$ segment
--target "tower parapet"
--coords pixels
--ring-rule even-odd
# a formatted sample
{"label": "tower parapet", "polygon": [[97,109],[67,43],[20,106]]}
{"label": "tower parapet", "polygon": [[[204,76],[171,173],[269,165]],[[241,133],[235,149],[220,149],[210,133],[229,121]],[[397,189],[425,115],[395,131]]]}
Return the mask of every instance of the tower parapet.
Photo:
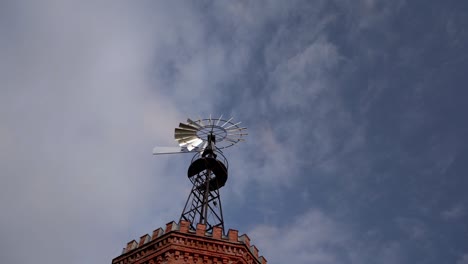
{"label": "tower parapet", "polygon": [[179,223],[173,222],[167,223],[165,229],[159,228],[153,231],[153,236],[146,234],[140,237],[139,242],[135,240],[130,241],[123,250],[121,255],[115,258],[111,264],[160,264],[165,263],[169,264],[176,263],[198,264],[202,263],[219,264],[267,264],[266,259],[258,254],[258,250],[255,246],[250,244],[250,238],[245,234],[239,236],[237,230],[229,229],[227,235],[223,235],[221,227],[213,227],[212,232],[207,232],[206,224],[197,224],[196,229],[190,229],[190,222],[181,220]]}

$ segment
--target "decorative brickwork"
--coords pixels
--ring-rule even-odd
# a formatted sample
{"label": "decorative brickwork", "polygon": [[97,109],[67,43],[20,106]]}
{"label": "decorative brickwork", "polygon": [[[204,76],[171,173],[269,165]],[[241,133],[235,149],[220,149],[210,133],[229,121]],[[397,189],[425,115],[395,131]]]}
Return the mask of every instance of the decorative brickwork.
{"label": "decorative brickwork", "polygon": [[267,262],[263,256],[258,257],[258,250],[254,245],[250,245],[250,238],[246,235],[238,236],[238,231],[230,229],[227,236],[224,236],[220,227],[214,227],[211,233],[206,232],[206,226],[202,224],[198,224],[195,231],[190,229],[190,223],[186,221],[182,221],[178,224],[172,221],[166,225],[165,231],[161,228],[154,230],[152,236],[147,234],[141,237],[138,242],[134,240],[130,241],[124,249],[121,255],[113,260],[111,264],[216,264],[266,264]]}

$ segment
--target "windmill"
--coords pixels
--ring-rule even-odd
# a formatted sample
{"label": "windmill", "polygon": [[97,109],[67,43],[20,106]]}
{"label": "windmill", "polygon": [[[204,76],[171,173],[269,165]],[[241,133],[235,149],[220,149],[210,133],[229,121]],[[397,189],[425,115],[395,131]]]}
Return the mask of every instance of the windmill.
{"label": "windmill", "polygon": [[206,231],[211,232],[214,226],[221,227],[224,234],[224,223],[220,195],[220,188],[224,186],[228,177],[228,162],[222,151],[224,149],[232,146],[239,142],[244,141],[244,136],[247,135],[245,127],[240,127],[240,122],[234,123],[232,118],[226,120],[221,117],[217,118],[211,118],[211,116],[207,119],[201,119],[195,120],[187,119],[187,123],[180,123],[179,127],[175,128],[174,138],[180,146],[175,148],[167,147],[155,147],[153,150],[153,155],[185,153],[192,153],[194,154],[187,172],[187,176],[193,185],[184,207],[180,219],[190,222],[191,228],[195,229],[197,223],[201,223],[206,225]]}

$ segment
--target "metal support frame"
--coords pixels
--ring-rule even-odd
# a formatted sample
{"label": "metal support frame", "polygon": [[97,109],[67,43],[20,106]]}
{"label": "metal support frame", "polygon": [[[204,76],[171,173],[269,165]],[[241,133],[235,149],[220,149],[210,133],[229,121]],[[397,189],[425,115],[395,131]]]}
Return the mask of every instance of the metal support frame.
{"label": "metal support frame", "polygon": [[[214,226],[221,227],[224,235],[224,223],[219,188],[223,186],[210,187],[210,182],[216,177],[211,169],[206,169],[189,178],[193,185],[193,186],[185,204],[180,220],[184,220],[190,222],[190,226],[192,229],[196,229],[196,224],[201,223],[206,225],[206,231],[211,232]],[[219,154],[224,160],[223,166],[227,166],[227,161],[223,155],[215,149],[214,145],[215,141],[215,137],[212,135],[208,135],[208,146],[201,156],[198,152],[192,160],[192,164],[200,159],[210,158],[215,159]]]}

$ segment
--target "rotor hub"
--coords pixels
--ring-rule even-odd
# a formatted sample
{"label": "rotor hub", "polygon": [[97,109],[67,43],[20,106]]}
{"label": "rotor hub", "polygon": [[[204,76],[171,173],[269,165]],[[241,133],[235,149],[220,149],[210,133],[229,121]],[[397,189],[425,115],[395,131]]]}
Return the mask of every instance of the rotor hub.
{"label": "rotor hub", "polygon": [[206,125],[196,132],[197,137],[201,139],[205,138],[206,139],[211,135],[215,136],[217,142],[220,142],[224,140],[227,136],[227,131],[223,127],[216,125]]}

